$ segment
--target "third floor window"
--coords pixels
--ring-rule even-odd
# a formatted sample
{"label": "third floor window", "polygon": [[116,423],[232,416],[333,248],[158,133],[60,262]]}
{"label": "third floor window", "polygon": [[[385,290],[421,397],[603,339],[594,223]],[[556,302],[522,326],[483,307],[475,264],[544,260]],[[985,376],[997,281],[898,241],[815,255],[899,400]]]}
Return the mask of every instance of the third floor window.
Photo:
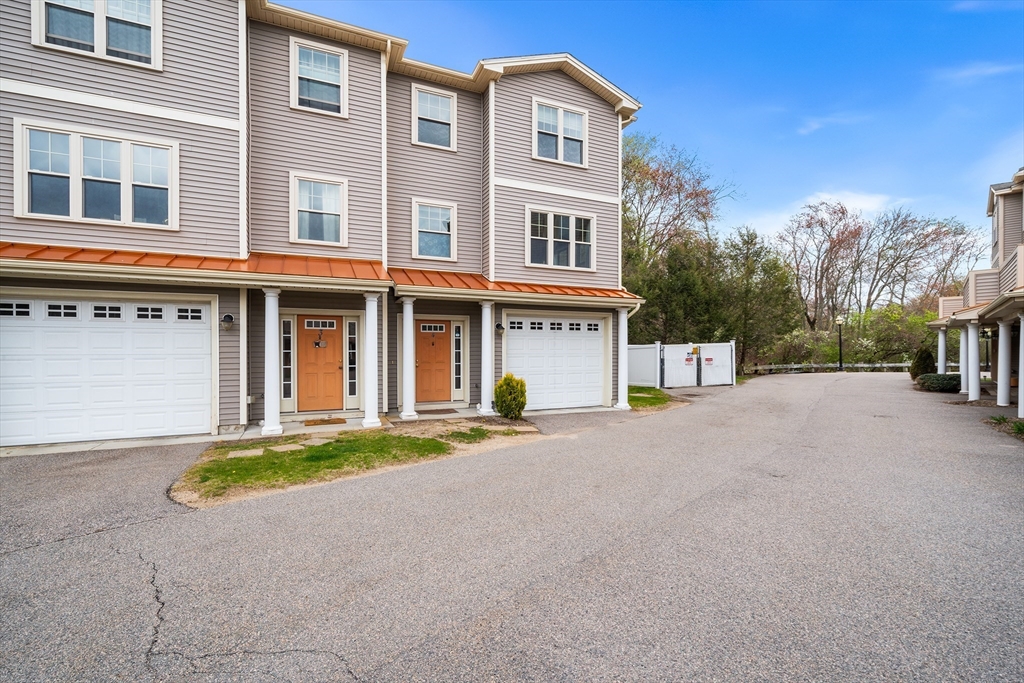
{"label": "third floor window", "polygon": [[587,113],[582,110],[575,110],[534,100],[534,157],[579,166],[587,166]]}
{"label": "third floor window", "polygon": [[160,53],[159,44],[161,7],[159,0],[46,0],[33,4],[34,44],[87,53],[93,56],[160,68]]}
{"label": "third floor window", "polygon": [[292,37],[291,42],[291,107],[293,108],[342,117],[348,117],[347,93],[347,51],[329,46],[302,40]]}
{"label": "third floor window", "polygon": [[413,104],[413,142],[417,144],[456,151],[456,94],[413,84],[412,88]]}

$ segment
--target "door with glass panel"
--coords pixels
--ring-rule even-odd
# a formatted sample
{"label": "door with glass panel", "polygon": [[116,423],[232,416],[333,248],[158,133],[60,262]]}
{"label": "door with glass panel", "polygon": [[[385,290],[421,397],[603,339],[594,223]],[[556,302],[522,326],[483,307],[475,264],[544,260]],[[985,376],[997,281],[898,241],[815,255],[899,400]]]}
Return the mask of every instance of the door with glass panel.
{"label": "door with glass panel", "polygon": [[356,410],[361,407],[359,370],[360,352],[360,322],[357,316],[287,315],[281,317],[281,412],[300,412],[342,410]]}

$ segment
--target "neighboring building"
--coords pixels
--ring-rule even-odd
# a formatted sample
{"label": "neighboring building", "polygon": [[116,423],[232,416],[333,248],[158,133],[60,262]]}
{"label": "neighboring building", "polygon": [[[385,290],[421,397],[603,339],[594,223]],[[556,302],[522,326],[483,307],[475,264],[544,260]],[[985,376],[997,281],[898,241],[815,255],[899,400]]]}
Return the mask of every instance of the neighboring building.
{"label": "neighboring building", "polygon": [[264,434],[281,433],[283,421],[332,416],[378,426],[382,412],[415,419],[417,411],[476,406],[491,415],[494,380],[507,371],[527,379],[529,409],[610,406],[626,409],[626,316],[643,302],[621,286],[621,135],[641,104],[568,54],[482,60],[470,75],[404,58],[407,41],[258,0],[0,0],[0,377],[0,445],[225,432],[260,420]]}
{"label": "neighboring building", "polygon": [[989,190],[987,212],[992,219],[991,268],[972,271],[968,274],[961,297],[942,297],[939,303],[939,319],[929,324],[939,332],[939,373],[946,372],[946,332],[948,328],[961,329],[960,360],[962,392],[968,394],[969,400],[979,400],[981,387],[979,339],[983,331],[990,333],[993,340],[993,375],[996,379],[997,405],[1010,406],[1012,387],[1017,386],[1018,417],[1024,418],[1024,403],[1020,399],[1020,377],[1021,359],[1024,355],[1024,336],[1020,333],[1024,320],[1024,225],[1022,221],[1022,200],[1024,196],[1024,166],[1013,175],[1010,182],[992,185]]}

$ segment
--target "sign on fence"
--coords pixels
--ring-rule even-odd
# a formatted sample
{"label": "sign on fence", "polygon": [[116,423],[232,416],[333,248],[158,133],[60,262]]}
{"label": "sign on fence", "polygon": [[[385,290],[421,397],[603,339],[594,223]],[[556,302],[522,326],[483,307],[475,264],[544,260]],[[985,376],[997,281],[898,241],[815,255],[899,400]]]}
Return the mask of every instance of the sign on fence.
{"label": "sign on fence", "polygon": [[735,385],[735,342],[712,344],[629,345],[628,367],[629,383],[636,386],[651,386],[661,388],[724,385]]}

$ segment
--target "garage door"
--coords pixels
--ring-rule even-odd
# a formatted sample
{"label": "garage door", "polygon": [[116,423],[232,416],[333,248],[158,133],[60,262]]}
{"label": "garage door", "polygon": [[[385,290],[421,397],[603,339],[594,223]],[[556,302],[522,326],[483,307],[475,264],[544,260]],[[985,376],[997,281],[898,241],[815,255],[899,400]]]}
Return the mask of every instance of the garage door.
{"label": "garage door", "polygon": [[210,304],[157,301],[142,302],[109,300],[3,298],[0,309],[0,446],[167,435],[210,433],[212,420],[212,369]]}
{"label": "garage door", "polygon": [[562,317],[509,316],[504,338],[506,371],[527,381],[527,410],[594,406],[604,403],[605,361],[605,320]]}

